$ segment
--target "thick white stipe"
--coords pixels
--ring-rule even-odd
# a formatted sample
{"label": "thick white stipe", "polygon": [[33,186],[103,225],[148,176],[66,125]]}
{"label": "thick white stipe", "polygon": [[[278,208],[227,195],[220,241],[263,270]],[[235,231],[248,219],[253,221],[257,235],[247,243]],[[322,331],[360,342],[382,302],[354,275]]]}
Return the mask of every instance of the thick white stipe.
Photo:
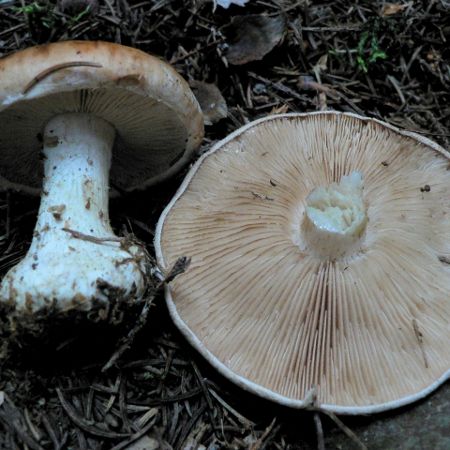
{"label": "thick white stipe", "polygon": [[18,306],[35,310],[55,300],[59,308],[82,307],[89,309],[93,299],[108,301],[108,291],[98,286],[108,286],[120,288],[125,295],[141,296],[145,286],[144,278],[145,258],[142,249],[135,245],[124,247],[114,234],[109,223],[108,206],[109,187],[108,182],[112,147],[115,135],[115,129],[104,120],[88,114],[72,113],[57,116],[48,122],[44,134],[45,175],[38,218],[30,248],[25,258],[6,275],[0,288],[0,297],[14,302]]}
{"label": "thick white stipe", "polygon": [[333,183],[327,187],[318,187],[309,194],[306,201],[305,216],[302,227],[309,249],[314,253],[322,257],[334,259],[354,251],[366,226],[367,220],[366,208],[363,198],[363,180],[360,172],[353,172],[347,176],[343,176],[339,183]]}

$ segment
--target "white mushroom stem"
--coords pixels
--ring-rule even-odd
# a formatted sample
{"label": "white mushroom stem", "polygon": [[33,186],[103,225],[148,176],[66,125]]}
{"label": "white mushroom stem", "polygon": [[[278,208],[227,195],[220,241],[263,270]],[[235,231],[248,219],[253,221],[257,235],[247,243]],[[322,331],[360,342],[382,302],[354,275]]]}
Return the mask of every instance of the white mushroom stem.
{"label": "white mushroom stem", "polygon": [[94,300],[107,301],[110,293],[117,288],[125,295],[141,296],[145,287],[144,274],[145,259],[143,250],[134,244],[125,248],[114,234],[109,223],[108,208],[109,187],[108,182],[112,147],[116,131],[109,123],[92,115],[79,113],[57,115],[45,126],[44,137],[45,175],[39,214],[30,248],[25,258],[6,275],[0,288],[0,298],[31,310],[35,310],[56,300],[59,308],[82,307],[89,310]]}
{"label": "white mushroom stem", "polygon": [[306,199],[305,217],[302,225],[304,236],[310,250],[318,256],[333,259],[346,255],[357,250],[362,235],[365,229],[367,221],[367,213],[363,198],[363,181],[360,172],[354,172],[347,176],[343,176],[339,183],[333,183],[327,187],[319,187],[313,190]]}

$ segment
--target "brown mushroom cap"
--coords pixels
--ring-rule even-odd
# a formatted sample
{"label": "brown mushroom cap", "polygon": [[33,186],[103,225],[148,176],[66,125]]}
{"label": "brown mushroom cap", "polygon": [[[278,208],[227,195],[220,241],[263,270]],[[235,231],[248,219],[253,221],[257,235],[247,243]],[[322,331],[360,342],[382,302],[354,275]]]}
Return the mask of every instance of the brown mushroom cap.
{"label": "brown mushroom cap", "polygon": [[191,154],[199,145],[203,136],[203,120],[200,108],[188,85],[172,67],[157,58],[135,49],[108,42],[68,41],[34,47],[15,53],[0,60],[0,176],[6,185],[22,185],[37,188],[41,186],[42,173],[39,161],[39,152],[42,147],[42,131],[49,119],[58,114],[70,112],[86,112],[103,118],[115,127],[117,134],[113,151],[113,160],[111,170],[111,184],[123,190],[132,190],[150,185],[172,174],[188,161]]}
{"label": "brown mushroom cap", "polygon": [[[418,135],[402,131],[376,120],[335,112],[276,116],[250,123],[219,143],[196,164],[158,223],[155,245],[160,266],[167,270],[181,254],[193,258],[190,268],[172,282],[166,296],[172,317],[191,343],[222,373],[241,386],[262,396],[292,407],[305,407],[314,388],[322,408],[348,414],[371,413],[404,405],[424,396],[450,376],[450,239],[449,154],[436,144]],[[301,244],[301,228],[307,196],[317,187],[328,185],[355,171],[360,172],[364,181],[363,199],[367,207],[368,220],[359,248],[352,253],[333,259],[319,256]]]}

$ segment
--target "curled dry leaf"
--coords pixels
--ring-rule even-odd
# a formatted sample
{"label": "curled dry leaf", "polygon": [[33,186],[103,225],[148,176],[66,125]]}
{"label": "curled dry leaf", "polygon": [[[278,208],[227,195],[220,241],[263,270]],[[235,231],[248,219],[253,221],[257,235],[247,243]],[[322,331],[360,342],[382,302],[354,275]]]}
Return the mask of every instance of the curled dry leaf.
{"label": "curled dry leaf", "polygon": [[260,60],[276,46],[280,42],[283,37],[285,29],[285,20],[282,16],[270,17],[259,15],[247,15],[245,16],[235,16],[227,27],[226,32],[227,37],[230,42],[230,46],[226,56],[229,62],[234,65],[241,65],[253,61]]}
{"label": "curled dry leaf", "polygon": [[211,125],[222,119],[227,117],[228,111],[226,102],[219,89],[213,84],[194,80],[190,82],[190,86],[201,107],[204,117],[204,121],[205,125]]}
{"label": "curled dry leaf", "polygon": [[394,15],[404,10],[410,6],[411,6],[412,2],[402,4],[398,3],[388,3],[384,4],[381,11],[381,15],[384,17],[387,16]]}

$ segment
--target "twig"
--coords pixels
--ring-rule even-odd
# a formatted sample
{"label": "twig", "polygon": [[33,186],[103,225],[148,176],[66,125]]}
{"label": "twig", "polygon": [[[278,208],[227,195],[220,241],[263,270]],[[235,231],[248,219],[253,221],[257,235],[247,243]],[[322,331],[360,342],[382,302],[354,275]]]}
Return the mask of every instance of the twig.
{"label": "twig", "polygon": [[39,443],[41,439],[41,435],[32,422],[29,412],[27,408],[25,408],[24,411],[24,416],[27,426],[34,438]]}
{"label": "twig", "polygon": [[187,392],[176,395],[164,397],[152,400],[146,400],[141,402],[136,400],[131,404],[126,405],[129,407],[134,406],[132,407],[146,406],[144,407],[163,405],[161,404],[177,403],[184,400],[189,399],[203,392],[201,387],[197,387]]}
{"label": "twig", "polygon": [[202,389],[206,402],[208,406],[208,414],[213,430],[215,429],[214,416],[213,412],[214,408],[210,393],[202,376],[197,366],[194,361],[191,361],[191,365],[193,368],[196,377]]}
{"label": "twig", "polygon": [[184,272],[188,267],[190,263],[190,258],[184,257],[180,257],[175,263],[173,267],[167,276],[158,282],[156,286],[145,299],[143,308],[135,325],[124,338],[122,338],[117,349],[107,362],[102,368],[102,372],[109,370],[123,355],[132,345],[137,334],[144,326],[146,323],[149,312],[155,298],[158,293],[165,284],[169,283],[178,275]]}
{"label": "twig", "polygon": [[[317,390],[317,386],[315,386],[306,394],[305,401],[306,405],[307,403],[306,409],[312,411],[316,414],[322,413],[328,416],[338,427],[342,431],[362,450],[368,450],[364,443],[357,437],[355,433],[340,420],[333,412],[322,409],[318,401]],[[318,445],[318,449],[321,450],[321,441],[323,441],[323,447],[324,445],[323,429],[321,423],[319,429],[316,417],[314,415],[314,419],[316,426],[317,437]]]}
{"label": "twig", "polygon": [[339,419],[333,412],[320,409],[320,413],[321,412],[329,417],[338,427],[342,431],[362,450],[368,450],[367,446],[358,438],[356,434]]}
{"label": "twig", "polygon": [[186,439],[194,425],[199,419],[205,411],[207,408],[207,404],[205,403],[200,407],[199,407],[195,413],[193,415],[190,421],[186,423],[186,424],[183,428],[178,439],[178,445],[174,446],[177,448],[183,448],[182,445]]}
{"label": "twig", "polygon": [[128,433],[120,433],[109,431],[103,430],[95,427],[83,418],[77,415],[74,409],[64,397],[60,388],[56,388],[56,392],[60,401],[61,405],[68,416],[74,424],[86,432],[92,435],[110,439],[125,438],[131,437]]}
{"label": "twig", "polygon": [[253,443],[249,449],[250,450],[258,450],[262,448],[264,441],[270,434],[276,422],[276,418],[274,418],[269,426],[264,430],[263,434],[259,437],[257,441]]}
{"label": "twig", "polygon": [[146,434],[154,425],[156,421],[156,416],[158,412],[157,408],[153,408],[153,409],[149,411],[149,415],[155,419],[150,421],[147,425],[137,432],[132,435],[127,439],[123,441],[119,444],[113,447],[111,450],[121,450],[125,448],[130,444]]}
{"label": "twig", "polygon": [[261,82],[265,83],[279,91],[280,91],[297,99],[302,101],[307,102],[312,104],[313,102],[309,97],[299,94],[294,90],[287,86],[279,82],[274,82],[266,78],[256,74],[252,72],[248,72],[249,76]]}
{"label": "twig", "polygon": [[325,450],[325,443],[323,429],[321,420],[319,412],[315,412],[313,416],[316,430],[317,440],[317,449],[320,450]]}
{"label": "twig", "polygon": [[211,388],[209,388],[209,391],[212,396],[227,410],[247,429],[251,429],[255,424],[251,421],[239,413],[227,403]]}
{"label": "twig", "polygon": [[62,230],[71,234],[74,238],[91,242],[99,244],[101,244],[105,242],[122,242],[124,238],[114,237],[100,238],[90,235],[85,234],[78,231],[63,227]]}
{"label": "twig", "polygon": [[20,440],[28,447],[33,450],[44,450],[44,448],[30,436],[25,430],[23,424],[24,420],[21,414],[14,404],[5,393],[4,396],[4,401],[0,408],[0,422],[2,422],[17,435]]}
{"label": "twig", "polygon": [[301,30],[307,32],[343,32],[358,31],[362,29],[362,27],[360,26],[339,26],[337,27],[302,27]]}
{"label": "twig", "polygon": [[61,445],[55,431],[52,426],[48,418],[45,414],[42,414],[41,420],[53,444],[55,450],[59,450],[61,447]]}

